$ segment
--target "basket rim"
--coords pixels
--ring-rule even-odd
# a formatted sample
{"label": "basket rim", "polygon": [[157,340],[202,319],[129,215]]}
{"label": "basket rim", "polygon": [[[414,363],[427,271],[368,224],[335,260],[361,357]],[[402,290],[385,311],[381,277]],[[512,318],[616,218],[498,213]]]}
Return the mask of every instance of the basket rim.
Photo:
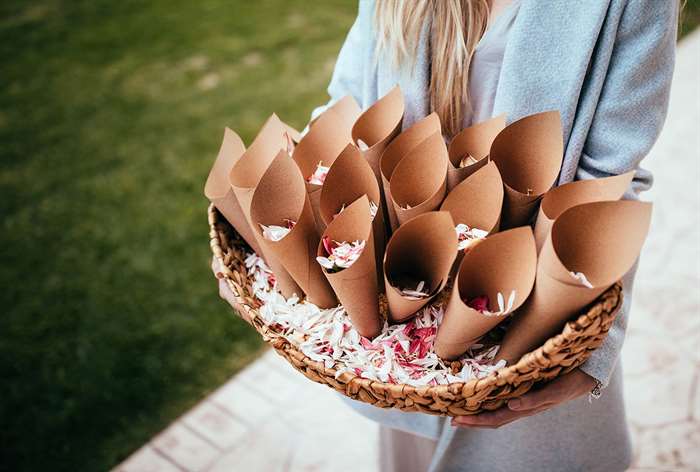
{"label": "basket rim", "polygon": [[[617,281],[602,294],[575,319],[567,322],[561,332],[551,337],[536,349],[525,354],[515,363],[496,370],[485,377],[472,379],[462,382],[452,382],[448,384],[417,386],[406,384],[396,384],[362,377],[350,372],[346,371],[337,376],[336,361],[333,367],[328,368],[321,362],[312,360],[281,334],[262,320],[257,308],[246,301],[246,296],[240,293],[236,284],[232,277],[233,273],[226,265],[222,256],[221,238],[225,236],[217,228],[217,224],[224,222],[231,227],[212,202],[208,208],[208,220],[210,228],[210,247],[214,255],[224,268],[224,279],[238,301],[238,311],[244,311],[249,318],[244,320],[251,324],[267,343],[276,349],[282,349],[305,365],[326,376],[331,376],[341,383],[347,384],[358,382],[369,388],[394,391],[402,395],[417,391],[423,396],[439,395],[448,392],[456,394],[466,389],[475,390],[499,385],[515,374],[528,371],[530,366],[537,358],[548,357],[546,348],[564,344],[567,335],[585,330],[601,318],[601,310],[596,310],[596,306],[602,304],[606,306],[614,318],[623,305],[622,281]],[[248,275],[238,272],[247,281]],[[236,232],[232,226],[232,231]]]}

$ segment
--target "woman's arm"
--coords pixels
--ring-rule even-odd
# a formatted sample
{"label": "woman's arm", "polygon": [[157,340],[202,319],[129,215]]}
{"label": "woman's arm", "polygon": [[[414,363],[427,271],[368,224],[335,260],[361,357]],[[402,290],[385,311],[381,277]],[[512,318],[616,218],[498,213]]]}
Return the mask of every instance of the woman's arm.
{"label": "woman's arm", "polygon": [[[618,28],[618,32],[605,81],[576,175],[577,179],[597,178],[620,174],[637,168],[635,178],[624,198],[637,198],[638,193],[651,187],[652,178],[650,173],[637,166],[648,153],[660,133],[667,111],[670,87],[674,68],[678,13],[678,1],[671,0],[660,2],[630,1],[626,6]],[[458,426],[496,428],[521,418],[535,414],[588,393],[597,380],[602,388],[607,386],[618,359],[624,339],[631,298],[633,280],[637,267],[636,263],[623,279],[624,305],[603,343],[580,368],[508,403],[509,407],[473,416],[456,417],[451,424]]]}
{"label": "woman's arm", "polygon": [[[635,177],[624,198],[636,199],[641,191],[647,190],[652,185],[652,174],[638,166],[657,140],[666,117],[675,58],[678,17],[678,0],[661,2],[631,1],[627,4],[619,25],[607,75],[577,170],[576,179],[597,178],[620,174],[636,168]],[[624,305],[601,347],[593,352],[581,369],[606,386],[617,362],[624,339],[632,293],[632,285],[637,266],[636,264],[623,279]]]}

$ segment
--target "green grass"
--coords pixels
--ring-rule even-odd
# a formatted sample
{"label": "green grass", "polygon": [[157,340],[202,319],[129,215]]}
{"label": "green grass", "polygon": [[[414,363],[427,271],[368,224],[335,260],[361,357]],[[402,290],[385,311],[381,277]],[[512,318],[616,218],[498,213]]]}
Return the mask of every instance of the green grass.
{"label": "green grass", "polygon": [[[211,272],[203,184],[217,151],[225,124],[237,130],[248,143],[268,114],[274,111],[293,125],[303,127],[313,107],[326,101],[325,91],[337,51],[356,13],[355,1],[256,0],[42,1],[6,0],[0,4],[0,324],[0,471],[96,471],[109,469],[256,356],[263,346],[257,335],[219,300]],[[684,35],[700,23],[700,0],[688,0],[684,15]]]}
{"label": "green grass", "polygon": [[90,1],[5,1],[0,4],[0,344],[0,470],[96,471],[109,469],[259,354],[263,344],[252,328],[234,316],[219,298],[211,271],[203,185],[227,124],[249,142],[268,114],[274,111],[293,125],[304,126],[313,107],[328,100],[325,91],[336,54],[357,10],[355,1],[323,1],[323,9],[303,0]]}

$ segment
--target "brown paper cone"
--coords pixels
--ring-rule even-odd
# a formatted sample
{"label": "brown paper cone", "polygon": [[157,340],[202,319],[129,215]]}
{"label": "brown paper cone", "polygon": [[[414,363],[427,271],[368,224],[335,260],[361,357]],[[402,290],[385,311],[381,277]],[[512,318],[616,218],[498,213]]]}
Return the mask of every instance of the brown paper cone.
{"label": "brown paper cone", "polygon": [[257,254],[262,256],[262,251],[252,230],[229,183],[229,175],[232,168],[245,151],[245,147],[239,136],[229,128],[225,128],[224,137],[216,160],[210,172],[204,188],[205,195],[223,215],[238,233]]}
{"label": "brown paper cone", "polygon": [[[558,332],[569,319],[593,301],[631,268],[638,256],[649,228],[652,204],[643,202],[626,200],[610,202],[594,202],[575,206],[563,212],[555,221],[540,253],[534,291],[520,312],[516,315],[505,336],[498,354],[498,359],[505,359],[511,364]],[[593,288],[584,287],[570,275],[569,271],[584,273]]]}
{"label": "brown paper cone", "polygon": [[330,224],[334,216],[340,212],[341,208],[346,207],[364,195],[367,195],[370,201],[379,206],[373,224],[374,249],[377,261],[378,271],[378,276],[381,277],[382,259],[385,243],[385,232],[380,190],[374,174],[368,164],[362,157],[356,146],[349,144],[341,153],[330,168],[321,192],[319,208],[321,217],[325,225]]}
{"label": "brown paper cone", "polygon": [[[450,143],[448,148],[448,152],[451,165],[448,171],[447,185],[449,192],[462,181],[484,166],[488,161],[487,157],[490,151],[490,148],[496,136],[504,129],[507,115],[503,114],[498,116],[466,128],[454,137]],[[469,155],[478,162],[462,168],[459,167],[461,160]]]}
{"label": "brown paper cone", "polygon": [[490,158],[496,163],[503,179],[505,190],[504,206],[501,223],[502,228],[510,228],[528,224],[535,214],[537,204],[542,195],[552,187],[559,173],[563,157],[563,138],[559,111],[550,111],[527,116],[507,126],[496,136],[491,147]]}
{"label": "brown paper cone", "polygon": [[303,176],[319,234],[324,230],[325,226],[319,212],[320,194],[323,185],[312,184],[308,182],[309,177],[314,173],[319,163],[330,168],[337,157],[352,140],[351,131],[351,126],[346,123],[340,115],[332,110],[328,110],[317,118],[314,124],[304,136],[294,150],[292,157],[299,167]]}
{"label": "brown paper cone", "polygon": [[533,287],[537,263],[537,256],[533,234],[529,227],[522,227],[491,235],[464,256],[442,321],[438,329],[434,346],[439,357],[448,360],[455,360],[480,338],[509,315],[485,315],[467,305],[464,301],[485,295],[489,297],[489,311],[494,312],[499,310],[497,298],[499,292],[504,296],[506,307],[511,291],[515,290],[514,303],[510,312],[517,310],[527,299]]}
{"label": "brown paper cone", "polygon": [[[391,202],[400,226],[417,215],[438,209],[446,194],[446,177],[448,165],[447,149],[441,134],[433,134],[418,145],[401,160],[392,174],[389,185],[392,198]],[[411,205],[408,209],[401,207],[405,207]]]}
{"label": "brown paper cone", "polygon": [[378,183],[381,183],[379,167],[379,159],[382,153],[392,139],[397,136],[401,129],[404,111],[404,100],[399,86],[395,87],[361,114],[352,128],[352,137],[355,145],[360,139],[368,146],[367,150],[361,151],[374,173]]}
{"label": "brown paper cone", "polygon": [[[286,151],[280,151],[275,159],[261,179],[252,198],[250,212],[254,227],[265,246],[281,263],[304,292],[308,300],[322,308],[329,308],[336,305],[336,300],[332,290],[315,259],[319,239],[313,215],[301,172]],[[280,241],[271,241],[263,238],[261,225],[284,225],[285,219],[297,222],[291,231]]]}
{"label": "brown paper cone", "polygon": [[[385,284],[390,320],[394,322],[402,322],[409,318],[425,305],[444,288],[457,251],[457,238],[451,216],[448,212],[428,212],[414,218],[403,225],[394,233],[387,245],[384,261]],[[402,295],[400,291],[402,282],[417,283],[424,280],[432,296],[424,299],[411,300]]]}
{"label": "brown paper cone", "polygon": [[348,128],[351,129],[361,114],[362,112],[361,108],[352,95],[347,95],[328,108],[339,116],[345,123]]}
{"label": "brown paper cone", "polygon": [[449,211],[456,225],[462,223],[474,228],[481,229],[490,233],[498,232],[504,192],[500,174],[494,162],[489,163],[455,187],[447,196],[441,206],[440,211]]}
{"label": "brown paper cone", "polygon": [[277,281],[277,289],[287,298],[295,294],[301,294],[301,290],[283,266],[265,246],[259,233],[254,227],[250,213],[251,198],[260,180],[280,150],[287,150],[286,128],[274,113],[265,123],[251,145],[233,166],[229,175],[229,182],[244,215],[254,233],[263,257],[274,274]]}
{"label": "brown paper cone", "polygon": [[[352,321],[353,325],[361,335],[371,339],[379,334],[383,326],[383,320],[379,311],[377,272],[372,233],[372,222],[369,212],[369,199],[363,195],[349,206],[328,225],[323,235],[337,242],[351,242],[361,240],[365,241],[365,247],[360,256],[351,266],[336,273],[323,272]],[[322,243],[317,248],[317,256],[327,256]]]}
{"label": "brown paper cone", "polygon": [[535,234],[538,252],[540,251],[544,243],[554,221],[567,209],[580,204],[599,201],[619,200],[632,181],[635,171],[631,171],[624,174],[604,178],[584,180],[568,183],[552,189],[546,193],[542,200],[536,221]]}
{"label": "brown paper cone", "polygon": [[441,134],[441,127],[438,115],[432,112],[431,114],[415,123],[408,129],[397,136],[385,149],[380,158],[380,170],[384,200],[386,203],[386,212],[389,224],[392,231],[399,227],[399,223],[394,208],[390,203],[392,199],[389,182],[396,167],[405,156],[418,145],[433,134]]}

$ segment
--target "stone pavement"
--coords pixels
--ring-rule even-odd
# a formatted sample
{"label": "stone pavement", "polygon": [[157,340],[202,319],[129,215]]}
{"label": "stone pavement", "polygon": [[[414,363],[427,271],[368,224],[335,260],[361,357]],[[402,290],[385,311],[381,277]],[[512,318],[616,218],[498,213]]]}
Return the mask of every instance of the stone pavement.
{"label": "stone pavement", "polygon": [[[634,470],[700,470],[700,34],[699,30],[683,40],[679,48],[669,115],[661,138],[644,163],[655,174],[655,185],[643,198],[655,202],[652,229],[644,249],[635,286],[635,295],[623,356],[627,410],[635,447]],[[115,469],[120,472],[229,471],[377,471],[378,426],[347,408],[329,388],[312,383],[297,372],[273,351],[268,352],[146,444]]]}

